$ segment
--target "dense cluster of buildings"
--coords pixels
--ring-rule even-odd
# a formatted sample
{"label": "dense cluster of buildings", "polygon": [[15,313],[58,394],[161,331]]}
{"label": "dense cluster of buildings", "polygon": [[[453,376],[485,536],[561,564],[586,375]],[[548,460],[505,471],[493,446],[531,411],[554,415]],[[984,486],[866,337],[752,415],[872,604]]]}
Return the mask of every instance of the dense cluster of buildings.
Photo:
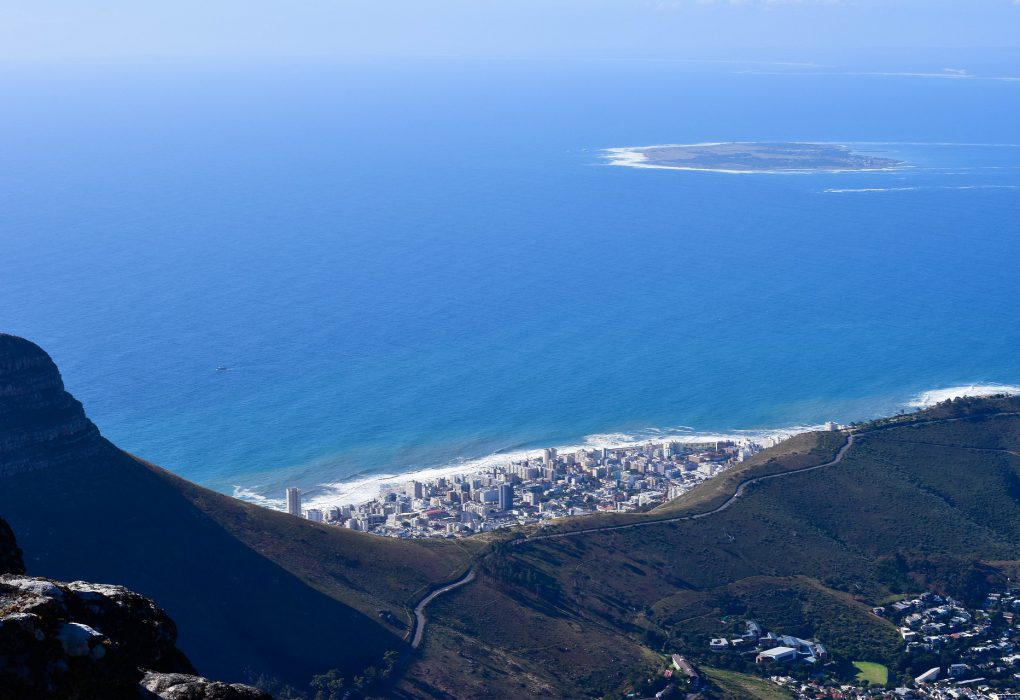
{"label": "dense cluster of buildings", "polygon": [[874,613],[897,624],[908,654],[927,654],[940,657],[942,663],[923,671],[907,685],[893,689],[865,687],[861,685],[834,682],[823,674],[806,681],[784,676],[773,676],[772,681],[787,688],[800,700],[830,698],[857,700],[876,698],[892,700],[1020,700],[1020,589],[1010,587],[1002,592],[989,594],[981,609],[968,609],[957,600],[930,593],[874,609]]}
{"label": "dense cluster of buildings", "polygon": [[773,632],[764,630],[761,625],[753,621],[747,621],[745,632],[739,636],[712,639],[709,643],[709,650],[716,653],[734,652],[749,653],[756,650],[755,662],[762,665],[803,663],[814,664],[828,660],[828,652],[818,640],[807,640],[788,635],[778,635]]}
{"label": "dense cluster of buildings", "polygon": [[778,441],[776,437],[760,442],[748,440],[689,443],[673,441],[615,448],[581,449],[566,454],[549,447],[538,456],[508,463],[476,474],[437,478],[429,481],[410,481],[401,489],[386,489],[375,499],[364,504],[302,510],[299,489],[287,488],[287,511],[292,514],[356,530],[397,537],[458,537],[510,526],[540,523],[561,517],[638,510],[676,497]]}

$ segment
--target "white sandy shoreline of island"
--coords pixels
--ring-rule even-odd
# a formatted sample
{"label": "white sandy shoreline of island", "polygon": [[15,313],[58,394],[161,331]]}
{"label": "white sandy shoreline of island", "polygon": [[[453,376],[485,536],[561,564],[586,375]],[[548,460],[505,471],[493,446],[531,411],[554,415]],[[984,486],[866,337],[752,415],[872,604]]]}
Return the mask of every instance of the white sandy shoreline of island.
{"label": "white sandy shoreline of island", "polygon": [[[608,161],[605,165],[645,169],[649,169],[751,175],[759,174],[786,175],[834,174],[845,173],[869,173],[901,171],[913,167],[905,164],[883,168],[838,168],[832,169],[820,168],[799,170],[795,169],[773,170],[743,170],[665,165],[648,162],[646,151],[663,148],[679,148],[724,145],[724,141],[688,144],[663,144],[634,147],[619,147],[602,149],[603,158]],[[828,145],[853,145],[834,142],[824,142]]]}

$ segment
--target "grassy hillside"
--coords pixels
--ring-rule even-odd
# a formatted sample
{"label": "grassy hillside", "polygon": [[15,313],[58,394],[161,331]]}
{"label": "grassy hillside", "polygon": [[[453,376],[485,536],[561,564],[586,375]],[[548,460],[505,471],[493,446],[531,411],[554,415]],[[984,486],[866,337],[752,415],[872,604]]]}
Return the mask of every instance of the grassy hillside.
{"label": "grassy hillside", "polygon": [[430,612],[434,620],[425,646],[399,690],[412,697],[503,698],[546,696],[564,698],[598,697],[612,693],[631,679],[653,672],[659,659],[635,640],[623,635],[617,629],[595,625],[582,614],[525,592],[509,588],[489,577],[437,600]]}
{"label": "grassy hillside", "polygon": [[793,696],[789,691],[774,684],[752,676],[728,670],[704,666],[702,670],[711,683],[711,688],[705,693],[709,697],[720,700],[790,700]]}
{"label": "grassy hillside", "polygon": [[[668,519],[711,510],[719,506],[730,497],[741,482],[747,479],[794,470],[824,462],[832,458],[847,437],[841,432],[812,432],[795,436],[770,449],[758,454],[715,478],[708,480],[681,497],[664,503],[645,513],[600,513],[593,519],[591,515],[558,520],[541,528],[541,534],[548,534],[589,529],[596,526],[622,525]],[[539,534],[539,528],[533,527],[519,531],[528,534]]]}
{"label": "grassy hillside", "polygon": [[475,553],[486,547],[483,539],[409,541],[379,537],[309,521],[240,501],[195,485],[168,472],[143,462],[200,510],[240,541],[318,590],[370,616],[377,616],[379,611],[388,610],[407,625],[411,624],[411,608],[424,593],[438,584],[458,577],[469,567]]}
{"label": "grassy hillside", "polygon": [[[651,513],[629,516],[628,522],[649,522],[646,526],[501,545],[484,562],[478,587],[456,596],[476,595],[487,587],[500,592],[485,598],[486,606],[454,605],[454,596],[435,609],[436,618],[451,629],[501,649],[525,648],[535,633],[508,625],[494,629],[494,621],[519,616],[522,605],[570,620],[572,628],[605,638],[604,646],[636,650],[626,669],[634,668],[641,649],[658,652],[680,651],[705,658],[707,638],[735,630],[744,618],[755,618],[777,631],[822,639],[833,653],[848,663],[862,658],[895,666],[900,660],[901,641],[892,625],[870,614],[870,607],[900,592],[932,588],[966,598],[981,597],[989,584],[1020,559],[1020,416],[995,414],[1020,411],[1020,399],[959,402],[921,414],[868,426],[882,429],[860,435],[844,460],[835,466],[756,484],[730,508],[703,520],[659,523],[663,515],[708,510],[727,498],[722,478]],[[795,469],[831,459],[841,439],[830,433],[803,437],[742,466],[729,477],[730,487],[751,476]],[[596,697],[627,674],[607,672],[597,678],[569,678],[574,687]],[[538,657],[529,673],[557,682],[554,657]],[[616,518],[593,516],[582,520],[584,529],[621,522]],[[561,633],[547,625],[548,645]],[[957,417],[959,421],[918,423]]]}
{"label": "grassy hillside", "polygon": [[298,577],[239,541],[165,480],[163,475],[144,467],[111,447],[94,460],[5,478],[0,494],[0,511],[18,535],[28,572],[61,580],[81,579],[122,584],[158,601],[179,625],[179,645],[202,673],[228,680],[243,680],[255,675],[268,675],[294,685],[305,685],[312,675],[334,667],[359,670],[378,663],[386,651],[403,649],[402,631],[386,626],[376,617],[310,587]]}
{"label": "grassy hillside", "polygon": [[[668,522],[671,518],[716,509],[747,479],[789,472],[830,461],[846,439],[840,432],[800,435],[648,513],[603,515],[563,521],[541,532],[569,533],[563,537],[528,539],[528,529],[456,541],[398,541],[319,525],[227,498],[125,454],[101,439],[62,385],[46,354],[20,339],[0,335],[6,349],[0,363],[0,415],[20,415],[14,430],[0,423],[0,513],[16,530],[29,574],[120,583],[157,600],[180,625],[179,644],[203,673],[237,681],[264,674],[301,687],[315,674],[334,668],[349,679],[381,661],[389,651],[410,660],[386,695],[412,698],[617,697],[646,683],[662,668],[662,654],[680,651],[699,661],[734,668],[709,670],[712,697],[786,697],[785,691],[737,672],[741,662],[707,654],[707,639],[739,630],[744,619],[755,619],[777,632],[820,638],[847,669],[862,658],[906,671],[896,630],[868,610],[900,594],[931,588],[974,602],[1004,574],[1020,570],[1020,397],[961,401],[859,427],[853,445],[839,464],[753,484],[731,507],[703,519]],[[413,606],[429,590],[460,575],[477,566],[477,580],[432,602],[424,645],[413,654],[406,643]],[[624,530],[590,531],[618,524],[640,524]]]}
{"label": "grassy hillside", "polygon": [[823,463],[833,458],[839,448],[845,441],[845,435],[840,431],[806,433],[795,436],[770,449],[756,455],[719,476],[708,481],[681,497],[660,505],[651,514],[656,517],[674,517],[711,510],[722,504],[733,494],[739,483],[747,479],[790,471]]}
{"label": "grassy hillside", "polygon": [[409,652],[410,607],[429,589],[464,571],[481,542],[402,542],[331,528],[246,504],[199,487],[124,453],[105,440],[84,413],[83,406],[65,391],[58,369],[44,351],[22,338],[0,334],[0,514],[11,523],[23,548],[28,573],[59,579],[84,579],[125,585],[158,601],[180,625],[179,646],[202,672],[227,680],[261,679],[306,688],[312,676],[334,669],[350,678]]}

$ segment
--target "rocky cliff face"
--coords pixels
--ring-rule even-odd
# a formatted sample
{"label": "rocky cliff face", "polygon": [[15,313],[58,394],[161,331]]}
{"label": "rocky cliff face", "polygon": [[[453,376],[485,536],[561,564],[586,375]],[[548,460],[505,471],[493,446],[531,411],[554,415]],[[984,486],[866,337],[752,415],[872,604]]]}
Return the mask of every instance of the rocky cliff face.
{"label": "rocky cliff face", "polygon": [[[0,551],[0,573],[28,573],[55,582],[79,579],[116,583],[157,602],[180,627],[177,645],[205,675],[240,683],[256,674],[267,684],[305,688],[313,676],[336,668],[351,676],[379,662],[387,651],[404,649],[407,643],[390,627],[309,584],[301,575],[257,551],[252,541],[287,560],[289,547],[324,535],[323,530],[306,521],[242,506],[120,451],[103,437],[85,416],[80,404],[64,390],[59,372],[45,352],[27,340],[0,334],[0,516],[10,524],[24,553],[24,568],[10,547]],[[43,678],[50,662],[71,668],[88,667],[84,659],[60,659],[62,645],[52,642],[60,624],[81,623],[111,640],[106,660],[117,659],[118,632],[112,621],[94,624],[63,608],[81,596],[65,584],[56,584],[65,602],[51,605],[57,617],[30,632],[43,634],[36,660],[43,664],[32,678]],[[144,682],[169,698],[198,698],[196,687],[227,694],[226,686],[175,677],[148,679]],[[188,672],[185,668],[155,665],[160,657],[150,644],[151,659],[138,665],[161,673]],[[294,556],[294,568],[317,578],[303,556]],[[332,644],[317,643],[322,630],[334,630],[336,638]],[[14,601],[8,585],[3,599]],[[12,606],[1,614],[23,612]]]}
{"label": "rocky cliff face", "polygon": [[0,618],[0,700],[130,700],[162,698],[166,700],[266,700],[268,696],[252,687],[212,682],[194,675],[190,662],[176,647],[177,630],[172,620],[152,601],[122,587],[82,582],[61,583],[46,579],[17,575],[23,570],[19,553],[7,523],[0,522]]}
{"label": "rocky cliff face", "polygon": [[96,427],[86,416],[80,403],[65,391],[59,372],[49,355],[33,343],[15,336],[0,333],[0,427],[0,477],[20,472],[41,469],[92,456],[102,449],[103,442]]}
{"label": "rocky cliff face", "polygon": [[18,548],[15,537],[10,527],[4,520],[0,519],[0,574],[23,574],[25,571],[21,550]]}

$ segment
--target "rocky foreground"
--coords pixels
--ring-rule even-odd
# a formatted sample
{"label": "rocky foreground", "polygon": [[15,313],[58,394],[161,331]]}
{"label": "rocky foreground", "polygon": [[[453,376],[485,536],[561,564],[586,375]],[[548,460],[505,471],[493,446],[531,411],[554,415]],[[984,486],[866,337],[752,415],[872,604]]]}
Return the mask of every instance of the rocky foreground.
{"label": "rocky foreground", "polygon": [[212,700],[267,700],[270,696],[249,686],[216,682],[197,676],[189,660],[176,648],[177,630],[173,621],[153,601],[119,586],[81,582],[64,583],[26,575],[22,556],[10,527],[0,518],[0,700],[117,700],[121,699]]}

